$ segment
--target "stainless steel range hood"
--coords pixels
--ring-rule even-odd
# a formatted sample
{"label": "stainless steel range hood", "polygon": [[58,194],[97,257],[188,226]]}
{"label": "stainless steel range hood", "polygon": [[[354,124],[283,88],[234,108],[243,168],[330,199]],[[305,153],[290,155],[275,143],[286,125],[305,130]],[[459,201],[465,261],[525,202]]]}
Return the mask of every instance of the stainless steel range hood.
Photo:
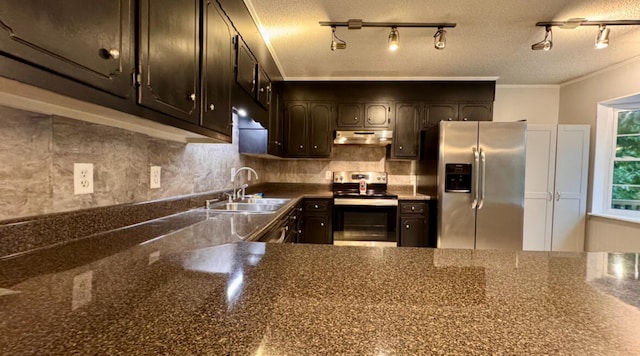
{"label": "stainless steel range hood", "polygon": [[336,131],[336,137],[333,144],[367,145],[372,145],[383,146],[391,144],[393,131],[389,130],[369,131],[363,130],[351,131]]}

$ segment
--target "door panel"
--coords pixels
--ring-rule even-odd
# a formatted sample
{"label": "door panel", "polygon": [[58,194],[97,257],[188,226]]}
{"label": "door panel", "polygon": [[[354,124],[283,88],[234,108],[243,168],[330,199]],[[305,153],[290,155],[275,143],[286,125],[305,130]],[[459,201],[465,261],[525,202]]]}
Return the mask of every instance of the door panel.
{"label": "door panel", "polygon": [[203,32],[204,49],[203,58],[203,112],[202,125],[218,132],[231,136],[232,125],[231,104],[231,86],[233,70],[233,46],[232,42],[233,34],[230,24],[226,20],[226,16],[214,0],[205,1],[204,11]]}
{"label": "door panel", "polygon": [[480,201],[477,211],[476,234],[476,249],[522,249],[524,194],[525,168],[525,135],[526,123],[522,122],[488,123],[479,122],[479,141],[478,148],[481,153],[480,186]]}
{"label": "door panel", "polygon": [[366,104],[365,107],[366,116],[365,127],[372,127],[387,128],[389,125],[389,104]]}
{"label": "door panel", "polygon": [[127,97],[133,93],[133,85],[131,75],[133,71],[133,2],[129,0],[113,1],[97,1],[75,0],[57,1],[35,0],[30,1],[14,0],[2,0],[0,4],[0,47],[2,51],[29,62],[120,96]]}
{"label": "door panel", "polygon": [[353,128],[362,126],[363,106],[362,104],[354,103],[342,103],[338,105],[338,119],[337,123],[339,128],[342,127]]}
{"label": "door panel", "polygon": [[418,131],[419,109],[418,104],[408,103],[398,103],[396,106],[396,126],[394,132],[394,137],[392,145],[394,156],[399,158],[406,157],[417,157],[418,153],[419,129]]}
{"label": "door panel", "polygon": [[310,106],[310,125],[309,123],[310,131],[310,154],[313,156],[325,156],[330,154],[331,148],[332,105],[328,103],[312,103]]}
{"label": "door panel", "polygon": [[460,113],[459,118],[460,121],[492,121],[492,104],[461,104],[459,109]]}
{"label": "door panel", "polygon": [[[475,220],[475,211],[472,207],[472,203],[476,189],[472,186],[472,193],[453,193],[445,192],[445,184],[438,184],[438,248],[474,248]],[[473,122],[452,122],[442,122],[440,126],[440,136],[438,182],[445,182],[444,168],[446,163],[453,163],[472,164],[474,168],[472,172],[472,181],[474,180],[477,172],[474,157],[473,149],[477,147],[478,131],[478,124]]]}
{"label": "door panel", "polygon": [[307,103],[289,103],[287,106],[285,126],[286,134],[285,132],[286,152],[288,155],[299,156],[304,156],[308,152],[307,143]]}
{"label": "door panel", "polygon": [[425,129],[430,127],[435,126],[441,121],[453,121],[457,120],[458,114],[458,105],[456,102],[451,104],[430,104],[426,106],[427,112],[425,116],[425,123],[423,126]]}
{"label": "door panel", "polygon": [[198,96],[199,74],[199,28],[197,19],[199,18],[199,1],[193,0],[160,0],[156,1],[142,0],[140,15],[141,20],[140,35],[140,64],[142,80],[140,87],[139,103],[143,105],[195,124],[199,124],[199,100]]}

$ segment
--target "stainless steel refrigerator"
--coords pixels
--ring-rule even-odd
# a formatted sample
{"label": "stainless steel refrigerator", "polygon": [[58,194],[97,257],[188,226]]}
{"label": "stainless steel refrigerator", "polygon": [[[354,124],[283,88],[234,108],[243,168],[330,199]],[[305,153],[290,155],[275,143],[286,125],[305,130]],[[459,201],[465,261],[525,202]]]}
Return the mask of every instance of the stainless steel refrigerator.
{"label": "stainless steel refrigerator", "polygon": [[426,193],[436,193],[438,201],[438,213],[437,224],[438,236],[437,247],[443,248],[509,249],[522,250],[526,138],[525,134],[526,122],[456,122],[442,121],[439,126],[427,131],[423,136],[423,152],[418,174],[419,191]]}

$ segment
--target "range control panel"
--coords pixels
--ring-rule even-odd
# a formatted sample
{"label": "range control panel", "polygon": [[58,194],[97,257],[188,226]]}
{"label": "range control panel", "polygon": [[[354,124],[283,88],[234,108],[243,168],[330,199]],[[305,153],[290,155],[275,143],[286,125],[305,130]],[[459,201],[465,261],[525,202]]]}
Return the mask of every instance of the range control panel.
{"label": "range control panel", "polygon": [[387,184],[387,172],[347,172],[343,171],[341,172],[333,172],[333,183],[359,183],[363,180],[368,184],[372,184],[376,183]]}

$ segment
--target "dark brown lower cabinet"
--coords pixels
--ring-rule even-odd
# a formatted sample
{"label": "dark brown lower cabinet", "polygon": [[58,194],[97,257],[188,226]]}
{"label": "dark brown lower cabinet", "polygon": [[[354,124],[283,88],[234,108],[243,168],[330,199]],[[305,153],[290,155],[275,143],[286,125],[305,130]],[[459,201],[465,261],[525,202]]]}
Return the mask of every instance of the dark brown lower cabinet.
{"label": "dark brown lower cabinet", "polygon": [[407,247],[435,247],[434,233],[435,233],[434,227],[431,222],[433,219],[430,206],[436,206],[430,201],[400,201],[399,204],[398,246]]}
{"label": "dark brown lower cabinet", "polygon": [[333,244],[332,233],[332,199],[305,199],[303,206],[303,222],[302,226],[303,233],[303,237],[300,242],[304,243],[325,244]]}

